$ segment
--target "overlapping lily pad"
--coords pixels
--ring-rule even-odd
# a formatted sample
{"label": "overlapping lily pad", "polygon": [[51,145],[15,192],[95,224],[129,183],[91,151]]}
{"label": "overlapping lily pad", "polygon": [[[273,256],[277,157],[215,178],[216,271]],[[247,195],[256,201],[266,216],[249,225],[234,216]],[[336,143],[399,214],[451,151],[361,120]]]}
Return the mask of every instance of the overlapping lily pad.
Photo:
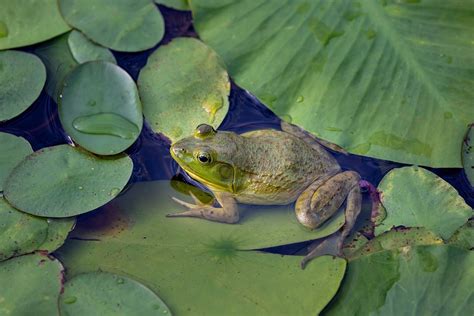
{"label": "overlapping lily pad", "polygon": [[143,105],[144,114],[154,131],[163,133],[173,141],[185,136],[191,135],[198,124],[207,123],[217,127],[223,120],[228,110],[229,104],[228,97],[230,90],[230,82],[224,64],[214,51],[198,40],[191,38],[177,38],[167,45],[161,47],[148,58],[147,65],[141,70],[138,80],[138,85]]}
{"label": "overlapping lily pad", "polygon": [[33,152],[30,144],[24,138],[16,136],[11,134],[5,133],[0,132],[0,191],[3,191],[3,186],[4,182],[9,174],[18,163],[25,157]]}
{"label": "overlapping lily pad", "polygon": [[130,178],[133,167],[131,159],[127,156],[105,159],[101,159],[83,150],[67,145],[60,145],[41,149],[24,159],[13,171],[5,183],[4,194],[9,203],[22,211],[35,215],[45,217],[68,217],[87,212],[104,205],[118,195]]}
{"label": "overlapping lily pad", "polygon": [[151,0],[136,0],[132,1],[126,0],[84,0],[80,1],[70,0],[59,0],[59,4],[61,12],[65,20],[72,26],[81,31],[89,38],[101,45],[119,51],[134,52],[144,50],[155,46],[162,38],[164,34],[164,22],[160,12]]}
{"label": "overlapping lily pad", "polygon": [[328,1],[324,0],[304,1],[229,0],[225,1],[205,0],[192,0],[190,5],[193,12],[194,24],[201,39],[215,49],[224,60],[231,76],[236,83],[254,94],[280,116],[354,153],[393,161],[437,167],[461,167],[460,143],[453,140],[462,139],[465,127],[474,118],[473,89],[474,48],[471,35],[474,23],[470,12],[472,0],[448,1],[429,0],[417,1]]}
{"label": "overlapping lily pad", "polygon": [[19,211],[7,203],[3,197],[0,197],[0,261],[16,256],[39,250],[50,253],[60,247],[73,227],[75,222],[75,218],[57,219],[49,219],[33,216]]}
{"label": "overlapping lily pad", "polygon": [[70,29],[61,16],[57,4],[57,0],[0,0],[0,50],[35,44],[54,37],[67,31]]}
{"label": "overlapping lily pad", "polygon": [[96,44],[91,41],[79,31],[74,30],[69,33],[68,39],[68,43],[71,53],[76,61],[79,63],[83,63],[89,61],[101,60],[106,61],[113,63],[117,63],[116,62],[114,55],[106,48]]}
{"label": "overlapping lily pad", "polygon": [[121,152],[128,148],[138,137],[141,131],[143,123],[141,104],[136,86],[132,78],[122,69],[114,64],[102,61],[86,62],[78,66],[72,71],[64,81],[59,106],[59,114],[61,122],[65,130],[73,139],[77,143],[86,149],[94,153],[104,155],[113,155]]}
{"label": "overlapping lily pad", "polygon": [[463,142],[462,155],[462,160],[465,173],[472,187],[474,187],[474,124],[471,124],[465,137]]}
{"label": "overlapping lily pad", "polygon": [[155,3],[164,5],[171,8],[179,10],[187,10],[191,9],[189,7],[188,0],[155,0]]}
{"label": "overlapping lily pad", "polygon": [[473,214],[473,210],[450,184],[426,169],[417,167],[406,167],[395,169],[386,174],[379,185],[378,190],[382,192],[382,202],[387,212],[387,216],[380,225],[375,228],[375,234],[380,234],[391,229],[393,226],[420,227],[424,227],[433,232],[444,239],[449,239],[453,233],[469,219]]}
{"label": "overlapping lily pad", "polygon": [[[167,218],[166,214],[182,209],[169,196],[184,197],[170,188],[168,182],[149,182],[136,184],[122,196],[111,202],[108,212],[100,212],[77,226],[74,232],[74,236],[93,242],[70,240],[57,253],[67,268],[69,278],[81,273],[99,270],[128,275],[141,281],[161,297],[176,315],[270,315],[279,314],[296,315],[316,314],[323,308],[335,293],[344,274],[345,260],[326,256],[314,260],[303,270],[298,266],[302,256],[282,256],[244,250],[278,244],[283,240],[289,242],[313,238],[317,234],[303,229],[296,221],[292,209],[281,207],[269,207],[243,211],[242,221],[233,225],[217,223],[191,218]],[[119,224],[123,229],[112,229]]]}
{"label": "overlapping lily pad", "polygon": [[126,277],[110,273],[102,272],[93,272],[78,275],[65,283],[64,291],[60,297],[59,305],[62,314],[71,316],[80,315],[171,315],[170,311],[163,301],[154,293],[149,289],[136,281]]}
{"label": "overlapping lily pad", "polygon": [[369,256],[364,256],[350,263],[342,287],[330,309],[324,314],[331,315],[425,315],[465,315],[470,314],[473,308],[472,287],[474,280],[472,269],[474,262],[474,253],[454,247],[442,246],[420,246],[416,247],[405,247],[398,250],[380,252]]}
{"label": "overlapping lily pad", "polygon": [[57,301],[62,287],[63,273],[63,267],[59,261],[48,256],[37,254],[32,254],[11,259],[0,263],[0,279],[3,283],[0,287],[0,314],[5,315],[58,315],[58,308]]}
{"label": "overlapping lily pad", "polygon": [[46,80],[46,71],[44,66],[39,58],[32,54],[18,51],[5,51],[0,53],[0,121],[7,120],[17,116],[27,109],[39,96]]}

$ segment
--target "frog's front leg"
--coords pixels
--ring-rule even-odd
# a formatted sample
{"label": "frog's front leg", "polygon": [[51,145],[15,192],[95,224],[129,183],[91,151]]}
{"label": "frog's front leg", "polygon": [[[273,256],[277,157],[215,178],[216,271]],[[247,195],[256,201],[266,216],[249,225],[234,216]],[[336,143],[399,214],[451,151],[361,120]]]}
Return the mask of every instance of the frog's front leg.
{"label": "frog's front leg", "polygon": [[225,223],[234,223],[238,222],[239,218],[239,213],[235,199],[233,198],[231,194],[224,192],[213,192],[218,202],[222,207],[215,207],[210,204],[204,204],[200,202],[195,198],[194,199],[197,204],[193,204],[185,202],[173,197],[173,200],[187,208],[189,210],[180,213],[168,214],[167,217],[192,217],[201,218],[213,221]]}
{"label": "frog's front leg", "polygon": [[357,217],[361,209],[361,195],[359,185],[360,176],[355,172],[351,171],[347,171],[334,175],[316,187],[312,185],[306,189],[296,201],[295,210],[297,217],[301,224],[312,229],[317,228],[329,219],[338,210],[345,200],[347,200],[345,211],[345,223],[341,232],[336,233],[313,248],[310,252],[303,260],[301,264],[303,268],[307,262],[316,257],[329,254],[341,256],[343,242],[354,225]]}

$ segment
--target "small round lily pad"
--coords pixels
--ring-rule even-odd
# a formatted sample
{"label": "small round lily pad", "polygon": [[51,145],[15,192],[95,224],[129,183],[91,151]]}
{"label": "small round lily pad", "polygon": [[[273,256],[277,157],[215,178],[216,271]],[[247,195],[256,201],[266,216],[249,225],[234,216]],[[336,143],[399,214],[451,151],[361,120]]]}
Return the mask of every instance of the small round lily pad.
{"label": "small round lily pad", "polygon": [[50,253],[59,248],[64,242],[75,223],[75,218],[52,219],[37,217],[20,211],[14,208],[2,197],[0,197],[0,261],[16,256],[39,250]]}
{"label": "small round lily pad", "polygon": [[32,153],[33,151],[28,141],[21,137],[16,136],[11,134],[5,133],[0,132],[0,191],[2,191],[4,182],[7,177],[16,165],[28,155]]}
{"label": "small round lily pad", "polygon": [[141,70],[138,80],[138,86],[143,105],[143,109],[145,117],[155,132],[162,132],[173,141],[185,136],[191,135],[198,124],[207,123],[216,127],[220,125],[228,111],[229,104],[228,97],[230,90],[230,84],[227,72],[222,61],[215,52],[200,41],[192,38],[177,38],[167,45],[161,47],[150,56],[145,67]]}
{"label": "small round lily pad", "polygon": [[0,0],[0,50],[30,45],[52,38],[69,30],[70,28],[63,19],[59,11],[57,0]]}
{"label": "small round lily pad", "polygon": [[463,142],[462,153],[462,161],[465,173],[472,187],[474,187],[474,123],[470,125],[470,126]]}
{"label": "small round lily pad", "polygon": [[60,262],[52,257],[39,254],[32,254],[18,257],[0,263],[0,278],[1,282],[0,291],[0,315],[58,315],[58,310],[57,300],[62,288],[63,272],[63,268]]}
{"label": "small round lily pad", "polygon": [[127,156],[105,159],[99,158],[81,149],[66,145],[61,145],[41,149],[27,157],[12,171],[5,184],[4,194],[9,203],[20,210],[30,214],[45,217],[69,217],[90,211],[103,205],[119,194],[126,184],[132,173],[133,165],[131,159]]}
{"label": "small round lily pad", "polygon": [[46,80],[46,70],[43,64],[39,58],[32,54],[18,51],[5,51],[0,53],[0,121],[8,120],[17,116],[27,109],[39,96]]}
{"label": "small round lily pad", "polygon": [[79,65],[68,75],[63,84],[62,96],[59,101],[59,114],[61,122],[66,132],[71,136],[73,140],[86,149],[94,153],[104,155],[111,155],[119,153],[128,148],[137,138],[141,131],[143,123],[141,105],[136,86],[132,78],[121,68],[114,64],[101,61],[94,61]]}
{"label": "small round lily pad", "polygon": [[71,316],[80,315],[171,315],[170,310],[160,298],[153,292],[143,285],[132,279],[114,274],[105,272],[92,272],[78,275],[65,283],[64,291],[60,297],[59,305],[62,314]]}
{"label": "small round lily pad", "polygon": [[108,49],[97,44],[91,41],[79,31],[73,30],[68,37],[68,44],[71,52],[75,60],[79,63],[83,63],[89,61],[100,60],[107,61],[112,63],[116,63],[116,60],[114,56]]}
{"label": "small round lily pad", "polygon": [[164,22],[160,12],[151,0],[103,0],[99,1],[95,0],[83,0],[79,1],[71,0],[59,0],[60,9],[63,16],[67,22],[75,28],[81,31],[89,38],[100,45],[119,51],[132,52],[141,51],[155,46],[162,38],[164,34]]}

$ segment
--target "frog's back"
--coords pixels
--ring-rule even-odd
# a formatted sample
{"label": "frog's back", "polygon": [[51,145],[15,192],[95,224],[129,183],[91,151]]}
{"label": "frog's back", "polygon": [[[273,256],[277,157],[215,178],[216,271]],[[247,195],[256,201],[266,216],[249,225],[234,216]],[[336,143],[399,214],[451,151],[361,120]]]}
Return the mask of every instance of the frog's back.
{"label": "frog's back", "polygon": [[244,141],[239,154],[240,158],[238,167],[243,174],[241,186],[241,190],[235,194],[235,198],[241,203],[256,204],[287,204],[293,202],[306,187],[320,176],[339,168],[335,159],[322,148],[314,147],[301,139],[285,132],[269,129],[248,132],[241,135]]}

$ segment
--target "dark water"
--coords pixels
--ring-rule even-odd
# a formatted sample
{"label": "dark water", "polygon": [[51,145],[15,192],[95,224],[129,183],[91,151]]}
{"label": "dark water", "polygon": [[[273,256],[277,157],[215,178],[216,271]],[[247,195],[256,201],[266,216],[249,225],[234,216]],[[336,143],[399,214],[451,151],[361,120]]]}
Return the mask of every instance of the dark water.
{"label": "dark water", "polygon": [[[50,146],[67,143],[69,141],[61,126],[58,116],[56,103],[44,91],[36,102],[24,113],[11,121],[0,123],[0,131],[14,134],[26,138],[35,150]],[[160,134],[155,134],[146,123],[136,143],[126,151],[134,160],[134,171],[130,183],[145,181],[179,178],[189,181],[187,177],[179,172],[178,167],[169,154],[169,140]],[[233,84],[231,91],[229,112],[219,129],[232,131],[240,133],[251,130],[265,128],[279,128],[280,120],[268,109],[249,93]],[[138,53],[123,53],[113,52],[119,65],[124,69],[136,80],[141,69],[146,63],[148,56],[159,46],[167,43],[177,36],[197,37],[192,25],[192,18],[190,13],[173,10],[160,6],[166,25],[166,33],[162,42],[154,48]],[[347,156],[337,153],[333,153],[343,168],[357,171],[363,178],[376,186],[386,172],[393,168],[404,166],[398,163],[354,155]],[[461,169],[439,169],[427,168],[448,182],[455,188],[471,207],[474,207],[474,193]],[[267,250],[272,252],[285,253],[294,253],[307,244],[302,244],[279,247]],[[24,51],[32,51],[34,47],[26,47]],[[85,214],[83,218],[91,215]]]}

